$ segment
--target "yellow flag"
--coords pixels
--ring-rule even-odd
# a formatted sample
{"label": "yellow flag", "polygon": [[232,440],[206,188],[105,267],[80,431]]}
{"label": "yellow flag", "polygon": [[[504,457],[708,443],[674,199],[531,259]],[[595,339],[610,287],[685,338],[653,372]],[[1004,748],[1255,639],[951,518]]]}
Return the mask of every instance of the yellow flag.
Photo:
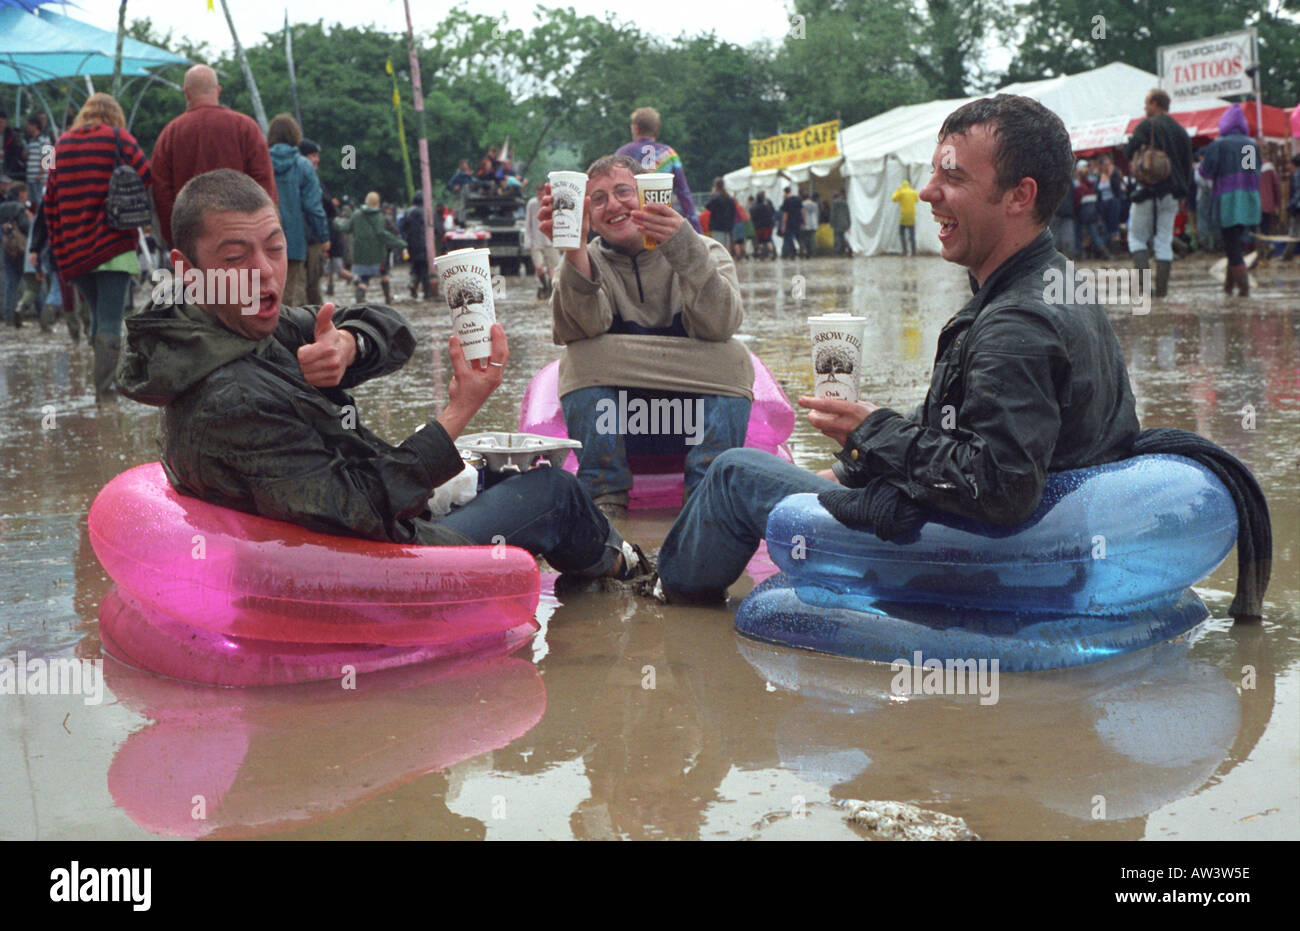
{"label": "yellow flag", "polygon": [[386,62],[386,73],[393,75],[393,68],[391,60],[391,56]]}

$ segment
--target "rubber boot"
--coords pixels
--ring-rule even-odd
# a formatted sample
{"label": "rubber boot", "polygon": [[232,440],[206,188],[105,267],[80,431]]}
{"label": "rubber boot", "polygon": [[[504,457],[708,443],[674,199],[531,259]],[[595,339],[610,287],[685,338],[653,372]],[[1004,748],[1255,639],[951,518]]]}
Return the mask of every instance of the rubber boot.
{"label": "rubber boot", "polygon": [[390,281],[385,279],[380,281],[385,300],[385,304],[391,306],[392,304],[392,299]]}
{"label": "rubber boot", "polygon": [[1154,297],[1158,298],[1162,298],[1166,296],[1171,268],[1171,261],[1167,260],[1156,260],[1156,270],[1154,290]]}
{"label": "rubber boot", "polygon": [[1232,267],[1236,280],[1238,292],[1241,296],[1245,297],[1249,296],[1249,278],[1247,265],[1245,263]]}
{"label": "rubber boot", "polygon": [[93,358],[92,375],[94,386],[96,403],[110,403],[118,400],[114,378],[120,351],[120,337],[115,334],[97,333],[93,340]]}
{"label": "rubber boot", "polygon": [[1230,265],[1225,268],[1224,291],[1225,294],[1231,296],[1233,292],[1235,282],[1236,281],[1234,267]]}
{"label": "rubber boot", "polygon": [[364,304],[365,300],[366,288],[360,284],[355,287],[355,298],[358,305]]}
{"label": "rubber boot", "polygon": [[1139,250],[1131,253],[1133,267],[1140,270],[1149,268],[1149,253],[1145,250]]}

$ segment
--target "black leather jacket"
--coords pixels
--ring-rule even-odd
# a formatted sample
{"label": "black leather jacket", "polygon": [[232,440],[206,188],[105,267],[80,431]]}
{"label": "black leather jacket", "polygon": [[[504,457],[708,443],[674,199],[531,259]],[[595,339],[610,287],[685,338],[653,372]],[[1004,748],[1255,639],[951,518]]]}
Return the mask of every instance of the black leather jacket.
{"label": "black leather jacket", "polygon": [[996,525],[1013,526],[1024,521],[1039,503],[1047,473],[1100,464],[1128,457],[1139,426],[1121,347],[1100,305],[1052,303],[1046,299],[1051,269],[1064,276],[1067,264],[1047,231],[1002,264],[978,290],[972,277],[973,298],[946,324],[940,335],[931,384],[924,404],[908,417],[886,408],[873,412],[851,433],[834,469],[846,485],[859,486],[878,474],[921,504]]}

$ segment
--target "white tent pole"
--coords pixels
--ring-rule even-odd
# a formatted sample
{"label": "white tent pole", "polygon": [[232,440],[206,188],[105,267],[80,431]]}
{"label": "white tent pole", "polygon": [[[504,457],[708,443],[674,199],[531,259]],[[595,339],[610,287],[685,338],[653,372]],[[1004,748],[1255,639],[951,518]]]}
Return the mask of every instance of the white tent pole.
{"label": "white tent pole", "polygon": [[1259,56],[1257,33],[1253,27],[1251,31],[1252,43],[1252,52],[1254,63],[1254,86],[1256,102],[1257,122],[1257,133],[1259,138],[1263,139],[1265,135],[1262,117],[1262,97],[1260,75],[1262,68]]}

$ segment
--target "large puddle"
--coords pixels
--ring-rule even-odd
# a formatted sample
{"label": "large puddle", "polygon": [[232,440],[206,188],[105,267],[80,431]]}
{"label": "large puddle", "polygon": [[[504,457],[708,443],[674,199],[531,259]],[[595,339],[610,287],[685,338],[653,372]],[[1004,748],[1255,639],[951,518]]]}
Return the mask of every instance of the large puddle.
{"label": "large puddle", "polygon": [[[742,579],[727,609],[667,607],[614,591],[542,598],[542,631],[519,651],[374,674],[348,692],[331,683],[275,689],[223,690],[166,681],[105,661],[106,694],[96,706],[77,696],[0,695],[0,837],[52,839],[269,836],[301,838],[850,838],[858,836],[828,804],[842,798],[896,800],[958,816],[984,839],[1294,838],[1300,826],[1296,773],[1300,767],[1300,609],[1300,270],[1263,270],[1250,300],[1225,300],[1200,258],[1176,263],[1171,298],[1139,317],[1116,308],[1111,318],[1125,350],[1143,426],[1179,426],[1212,438],[1252,467],[1270,500],[1274,537],[1273,576],[1263,625],[1236,628],[1225,615],[1235,584],[1235,554],[1197,587],[1214,616],[1190,637],[1080,670],[1002,676],[998,703],[981,706],[977,696],[891,696],[889,667],[778,648],[740,638],[731,628],[736,605],[751,583]],[[96,614],[111,585],[89,546],[84,516],[100,486],[127,467],[156,459],[157,411],[128,402],[97,411],[90,392],[90,350],[27,327],[0,334],[0,657],[101,657]],[[917,404],[924,394],[939,329],[969,296],[964,272],[934,257],[741,264],[747,314],[743,334],[792,397],[811,389],[805,316],[837,309],[869,317],[862,396],[897,409]],[[394,442],[424,421],[446,389],[445,306],[399,303],[422,337],[419,353],[406,370],[356,391],[361,418]],[[512,344],[506,381],[469,429],[513,430],[527,380],[560,352],[550,340],[550,314],[528,279],[510,280],[497,309]],[[801,466],[826,468],[834,445],[800,418],[790,445]],[[647,547],[660,543],[672,514],[634,511],[627,534]]]}

